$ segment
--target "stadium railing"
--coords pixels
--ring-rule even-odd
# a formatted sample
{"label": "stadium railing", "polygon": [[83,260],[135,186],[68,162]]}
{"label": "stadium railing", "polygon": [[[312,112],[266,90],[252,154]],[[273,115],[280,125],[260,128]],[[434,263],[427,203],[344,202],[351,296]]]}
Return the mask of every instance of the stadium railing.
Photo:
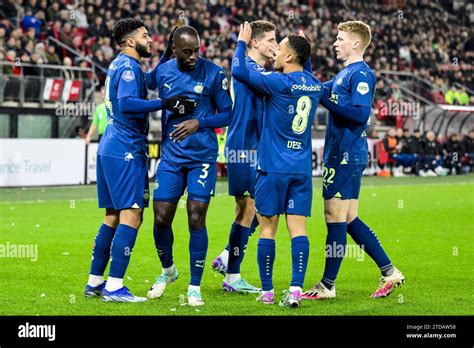
{"label": "stadium railing", "polygon": [[[97,76],[93,68],[87,68],[70,66],[43,64],[33,64],[29,63],[0,61],[0,121],[3,129],[0,137],[19,137],[18,126],[23,123],[22,117],[34,115],[41,116],[49,116],[51,120],[46,117],[31,120],[31,125],[36,124],[41,126],[50,124],[49,131],[43,132],[41,137],[69,137],[73,136],[74,129],[79,125],[83,126],[85,117],[86,109],[90,111],[92,107],[86,108],[87,105],[93,103],[94,92],[99,84]],[[19,74],[4,74],[6,70],[11,71],[19,69]],[[58,116],[67,116],[58,121]]]}
{"label": "stadium railing", "polygon": [[[453,133],[465,133],[474,127],[474,106],[456,106],[446,105],[437,101],[434,95],[439,91],[427,80],[408,72],[404,72],[381,70],[381,78],[389,85],[393,82],[397,83],[400,92],[402,96],[403,103],[408,103],[410,107],[402,116],[406,118],[404,127],[412,130],[419,129],[423,132],[431,130],[439,134],[447,135]],[[399,109],[399,105],[394,106]],[[467,89],[465,86],[461,86]]]}

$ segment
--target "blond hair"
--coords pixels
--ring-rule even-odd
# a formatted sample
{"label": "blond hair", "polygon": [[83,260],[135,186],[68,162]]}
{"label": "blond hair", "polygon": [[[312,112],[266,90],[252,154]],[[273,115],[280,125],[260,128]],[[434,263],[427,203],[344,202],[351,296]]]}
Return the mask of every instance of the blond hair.
{"label": "blond hair", "polygon": [[365,50],[369,45],[371,41],[371,30],[369,25],[361,21],[348,21],[338,24],[338,30],[344,32],[352,33],[358,35],[361,40],[363,50]]}

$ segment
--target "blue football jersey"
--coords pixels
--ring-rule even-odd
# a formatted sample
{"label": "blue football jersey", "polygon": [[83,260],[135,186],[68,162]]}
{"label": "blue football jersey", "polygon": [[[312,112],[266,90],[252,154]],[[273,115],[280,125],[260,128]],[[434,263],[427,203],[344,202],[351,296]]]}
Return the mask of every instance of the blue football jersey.
{"label": "blue football jersey", "polygon": [[218,113],[232,110],[232,102],[229,91],[229,81],[221,67],[204,58],[199,58],[193,71],[180,71],[175,58],[159,66],[156,70],[156,78],[154,82],[158,89],[160,98],[167,98],[178,95],[184,95],[197,102],[197,106],[192,115],[178,116],[167,110],[162,111],[162,159],[170,163],[181,164],[196,162],[213,162],[217,161],[218,148],[217,137],[213,128],[201,127],[193,134],[179,142],[174,142],[170,137],[170,133],[176,128],[172,127],[190,118],[201,119],[212,117]]}
{"label": "blue football jersey", "polygon": [[[262,125],[263,115],[264,94],[253,87],[232,78],[233,102],[232,120],[227,131],[226,147],[230,150],[253,150],[257,148],[258,140]],[[254,71],[261,72],[266,70],[251,58],[247,56],[245,60],[247,68]]]}
{"label": "blue football jersey", "polygon": [[113,60],[108,69],[105,85],[105,102],[109,124],[99,145],[98,154],[100,155],[118,158],[124,158],[127,156],[148,156],[148,142],[147,137],[149,129],[148,113],[139,113],[129,114],[121,112],[118,103],[118,99],[126,97],[131,97],[143,99],[147,99],[147,89],[144,74],[138,60],[125,54],[121,53]]}
{"label": "blue football jersey", "polygon": [[[343,118],[330,112],[327,127],[325,141],[323,161],[327,164],[351,164],[355,165],[368,163],[368,146],[365,131],[370,121],[370,116],[367,123],[363,125]],[[375,74],[365,62],[361,61],[350,64],[340,71],[328,85],[330,86],[329,101],[338,105],[351,107],[358,106],[366,106],[370,107],[372,105],[375,92],[376,80]]]}
{"label": "blue football jersey", "polygon": [[[264,172],[302,174],[312,174],[312,154],[311,127],[316,109],[323,92],[323,87],[320,81],[313,75],[307,71],[295,72],[285,74],[274,72],[259,72],[249,70],[248,83],[266,95],[264,109],[262,131],[257,150],[257,169]],[[234,70],[236,62],[234,57]]]}

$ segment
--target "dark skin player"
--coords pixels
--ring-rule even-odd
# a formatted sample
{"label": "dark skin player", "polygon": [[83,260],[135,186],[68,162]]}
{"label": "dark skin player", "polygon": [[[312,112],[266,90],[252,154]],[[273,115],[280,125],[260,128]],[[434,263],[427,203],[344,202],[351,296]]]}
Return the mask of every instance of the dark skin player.
{"label": "dark skin player", "polygon": [[[176,58],[180,70],[185,71],[193,71],[199,57],[200,39],[197,35],[191,32],[184,32],[173,37],[173,52]],[[190,229],[195,231],[200,230],[205,226],[207,212],[209,204],[190,200],[187,201],[188,224]],[[177,205],[169,202],[155,201],[153,205],[154,210],[155,222],[159,229],[164,229],[171,226],[177,209]],[[174,141],[180,141],[199,130],[199,121],[196,119],[191,119],[182,122],[174,126],[176,128],[170,135]]]}
{"label": "dark skin player", "polygon": [[[173,38],[173,52],[176,58],[180,70],[185,71],[193,71],[199,57],[200,41],[199,36],[186,32]],[[173,126],[176,128],[170,135],[174,141],[180,141],[199,130],[199,121],[196,119],[190,119]]]}

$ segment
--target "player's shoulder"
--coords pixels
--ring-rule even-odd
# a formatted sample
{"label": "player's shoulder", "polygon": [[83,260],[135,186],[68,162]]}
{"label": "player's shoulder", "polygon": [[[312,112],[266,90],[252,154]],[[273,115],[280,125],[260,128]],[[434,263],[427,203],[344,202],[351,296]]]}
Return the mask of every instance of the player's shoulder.
{"label": "player's shoulder", "polygon": [[313,73],[306,70],[303,71],[303,76],[309,81],[315,84],[319,84],[318,85],[322,84],[322,83]]}
{"label": "player's shoulder", "polygon": [[159,65],[157,69],[157,74],[163,73],[176,70],[177,65],[176,64],[176,60],[177,59],[173,58]]}
{"label": "player's shoulder", "polygon": [[251,70],[259,72],[264,72],[265,70],[265,68],[260,65],[254,61],[254,60],[247,56],[245,59],[246,67]]}
{"label": "player's shoulder", "polygon": [[198,59],[200,59],[202,66],[206,71],[207,72],[213,72],[219,74],[219,73],[221,70],[223,74],[224,72],[224,71],[222,67],[216,64],[210,60],[206,58],[201,57]]}
{"label": "player's shoulder", "polygon": [[363,61],[354,65],[351,70],[351,77],[356,79],[371,80],[375,81],[376,77],[375,71],[364,61]]}

